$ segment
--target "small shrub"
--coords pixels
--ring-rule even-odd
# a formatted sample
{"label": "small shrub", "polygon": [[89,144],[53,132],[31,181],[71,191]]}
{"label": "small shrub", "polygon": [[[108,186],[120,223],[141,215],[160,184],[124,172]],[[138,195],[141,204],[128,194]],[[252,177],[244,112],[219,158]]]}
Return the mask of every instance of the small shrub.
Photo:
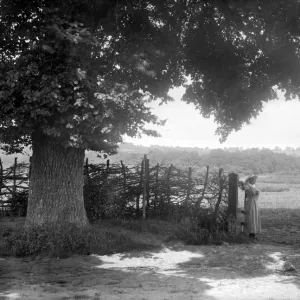
{"label": "small shrub", "polygon": [[167,234],[174,231],[173,225],[175,225],[173,223],[156,219],[140,220],[129,220],[123,219],[125,220],[110,220],[109,223],[116,226],[120,226],[125,229],[140,233],[147,232],[154,234]]}
{"label": "small shrub", "polygon": [[122,247],[128,248],[134,244],[131,238],[121,233],[113,233],[106,229],[101,228],[79,228],[72,224],[63,224],[59,225],[53,226],[46,225],[31,227],[18,228],[2,233],[2,242],[0,245],[0,254],[4,255],[25,256],[36,255],[56,257],[67,257],[76,254],[81,254],[86,255],[91,253],[102,254],[106,254],[118,250]]}
{"label": "small shrub", "polygon": [[227,239],[227,236],[223,230],[216,228],[211,227],[207,222],[205,227],[203,223],[199,223],[197,219],[189,218],[184,218],[178,225],[175,230],[174,238],[181,240],[187,244],[197,245],[204,244],[218,244],[222,241]]}

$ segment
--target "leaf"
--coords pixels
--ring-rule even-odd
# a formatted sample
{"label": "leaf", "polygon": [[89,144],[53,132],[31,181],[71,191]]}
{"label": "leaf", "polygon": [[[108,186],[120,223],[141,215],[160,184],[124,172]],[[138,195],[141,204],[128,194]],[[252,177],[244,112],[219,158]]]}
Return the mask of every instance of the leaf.
{"label": "leaf", "polygon": [[43,45],[43,50],[51,54],[54,54],[55,52],[55,50],[51,47],[47,45]]}

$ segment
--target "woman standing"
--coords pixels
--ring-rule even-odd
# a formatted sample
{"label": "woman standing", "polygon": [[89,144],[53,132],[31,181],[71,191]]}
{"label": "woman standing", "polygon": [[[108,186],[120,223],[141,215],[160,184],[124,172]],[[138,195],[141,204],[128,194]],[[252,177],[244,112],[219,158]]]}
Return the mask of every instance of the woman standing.
{"label": "woman standing", "polygon": [[248,233],[250,238],[255,238],[256,234],[259,234],[261,231],[261,221],[260,212],[258,204],[259,191],[256,189],[255,185],[257,178],[257,176],[253,175],[248,177],[243,185],[246,194],[245,205],[245,232],[247,235]]}

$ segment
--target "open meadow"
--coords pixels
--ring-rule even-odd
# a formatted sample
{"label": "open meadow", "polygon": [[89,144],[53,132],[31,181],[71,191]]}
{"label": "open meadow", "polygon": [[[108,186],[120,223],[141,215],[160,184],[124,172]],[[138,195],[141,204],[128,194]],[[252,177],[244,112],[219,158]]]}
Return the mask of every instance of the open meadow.
{"label": "open meadow", "polygon": [[[241,244],[227,243],[218,246],[186,245],[175,239],[170,238],[172,230],[165,222],[146,221],[146,223],[124,224],[116,222],[97,224],[93,226],[110,231],[112,239],[117,237],[117,244],[106,254],[84,256],[78,255],[67,258],[24,258],[0,257],[0,300],[19,299],[39,299],[62,300],[80,299],[95,300],[101,299],[114,300],[133,299],[146,300],[189,299],[220,300],[250,300],[254,299],[271,300],[300,300],[300,279],[298,273],[300,269],[300,176],[285,174],[265,174],[258,177],[257,186],[260,190],[260,202],[263,230],[257,243],[246,242]],[[239,191],[239,207],[243,202],[243,192]],[[5,222],[0,223],[8,225],[15,226],[15,222]],[[288,269],[285,264],[292,264],[294,269]],[[19,219],[20,224],[24,221]]]}

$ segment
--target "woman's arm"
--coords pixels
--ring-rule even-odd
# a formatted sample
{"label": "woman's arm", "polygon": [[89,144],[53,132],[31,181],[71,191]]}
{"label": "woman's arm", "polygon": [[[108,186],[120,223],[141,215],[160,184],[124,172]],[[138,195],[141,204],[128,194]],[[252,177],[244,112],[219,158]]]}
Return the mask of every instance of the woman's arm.
{"label": "woman's arm", "polygon": [[254,187],[247,182],[245,182],[244,186],[246,192],[247,190],[247,193],[253,196],[254,195],[258,195],[259,193],[259,191]]}

